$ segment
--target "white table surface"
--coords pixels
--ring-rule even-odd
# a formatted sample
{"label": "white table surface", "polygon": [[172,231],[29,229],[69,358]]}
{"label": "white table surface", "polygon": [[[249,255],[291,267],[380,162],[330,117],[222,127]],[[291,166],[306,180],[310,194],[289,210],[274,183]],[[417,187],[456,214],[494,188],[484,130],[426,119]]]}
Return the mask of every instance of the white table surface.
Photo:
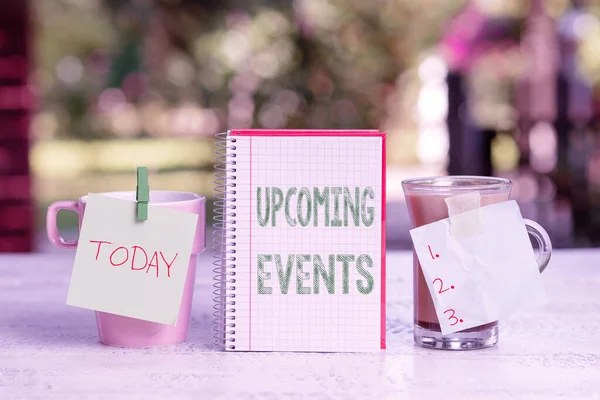
{"label": "white table surface", "polygon": [[502,321],[500,343],[492,349],[461,352],[422,349],[414,346],[412,341],[411,252],[393,252],[388,254],[387,310],[388,350],[377,354],[227,353],[218,351],[212,346],[211,315],[212,298],[210,254],[205,253],[199,263],[191,329],[187,343],[172,347],[136,350],[112,348],[99,344],[93,312],[64,305],[74,254],[68,250],[52,254],[0,255],[0,399],[164,399],[423,399],[574,398],[600,398],[600,250],[555,251],[550,267],[542,275],[552,303],[543,308]]}

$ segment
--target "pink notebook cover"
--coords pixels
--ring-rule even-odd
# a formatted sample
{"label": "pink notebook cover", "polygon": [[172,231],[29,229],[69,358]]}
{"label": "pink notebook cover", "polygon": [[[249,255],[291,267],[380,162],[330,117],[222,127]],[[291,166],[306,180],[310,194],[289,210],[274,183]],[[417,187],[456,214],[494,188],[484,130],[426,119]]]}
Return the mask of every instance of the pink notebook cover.
{"label": "pink notebook cover", "polygon": [[[310,327],[302,326],[304,334],[296,332],[288,333],[278,325],[269,325],[278,318],[287,318],[291,316],[278,314],[278,308],[285,314],[286,306],[286,297],[277,298],[269,305],[269,296],[280,288],[276,282],[287,275],[281,273],[286,263],[286,254],[281,254],[281,261],[276,271],[276,262],[267,255],[256,254],[262,243],[264,249],[277,234],[267,221],[264,227],[256,222],[261,205],[257,191],[267,182],[286,181],[286,175],[292,181],[308,185],[301,176],[309,174],[314,177],[326,177],[331,166],[333,175],[337,174],[347,182],[335,184],[331,181],[331,187],[346,185],[358,191],[353,181],[365,183],[378,189],[374,198],[380,202],[380,241],[377,245],[380,268],[377,281],[379,293],[378,348],[386,349],[386,283],[385,246],[386,238],[385,223],[386,173],[385,134],[376,130],[293,130],[233,129],[228,134],[229,147],[227,157],[228,162],[235,162],[237,238],[247,233],[248,241],[236,240],[237,278],[235,311],[225,315],[235,316],[235,333],[230,329],[227,350],[250,351],[355,351],[372,347],[372,342],[356,347],[348,340],[346,346],[322,343],[315,339],[305,343],[303,339],[318,336]],[[352,300],[356,303],[350,309],[360,315],[370,316],[369,310],[362,310],[361,300]],[[301,274],[293,269],[291,279],[288,273],[289,290],[294,290],[294,278],[301,279],[293,273]],[[354,319],[353,313],[340,318],[339,326]],[[353,327],[352,329],[365,329],[365,337],[373,324],[365,319],[365,328]],[[339,341],[351,334],[339,331],[336,338],[330,339]],[[286,210],[286,217],[278,215],[280,225],[293,212]],[[309,266],[310,280],[306,280],[306,286],[314,279],[313,270]],[[283,195],[292,199],[298,194],[289,191]],[[336,160],[345,165],[334,173],[337,164]],[[298,230],[285,231],[279,237],[286,238],[286,232],[298,232]],[[261,207],[267,212],[265,196]],[[273,209],[278,198],[273,192]],[[264,262],[257,265],[256,256]],[[365,167],[354,167],[355,162]],[[307,299],[308,294],[304,294],[301,300]],[[336,316],[330,316],[331,320],[335,321]],[[312,168],[323,168],[315,172]],[[344,283],[346,289],[351,284]],[[362,289],[366,290],[362,281]]]}

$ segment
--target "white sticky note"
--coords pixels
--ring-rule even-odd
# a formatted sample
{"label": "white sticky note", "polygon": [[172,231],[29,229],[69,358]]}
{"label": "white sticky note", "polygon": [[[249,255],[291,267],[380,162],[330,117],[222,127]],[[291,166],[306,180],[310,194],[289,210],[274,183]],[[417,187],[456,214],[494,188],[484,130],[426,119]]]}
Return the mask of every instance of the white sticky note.
{"label": "white sticky note", "polygon": [[[547,297],[542,282],[535,255],[518,206],[515,201],[507,201],[478,208],[454,216],[452,222],[448,218],[410,230],[414,247],[419,260],[432,297],[443,335],[459,331],[502,319],[521,309],[540,306],[547,303]],[[477,213],[484,231],[474,235],[454,237],[450,232],[450,225],[458,220],[460,224],[474,219],[473,213]]]}
{"label": "white sticky note", "polygon": [[190,213],[149,205],[147,221],[136,220],[136,202],[93,194],[89,194],[79,238],[67,301],[69,305],[165,324],[176,325],[193,244],[198,216]]}

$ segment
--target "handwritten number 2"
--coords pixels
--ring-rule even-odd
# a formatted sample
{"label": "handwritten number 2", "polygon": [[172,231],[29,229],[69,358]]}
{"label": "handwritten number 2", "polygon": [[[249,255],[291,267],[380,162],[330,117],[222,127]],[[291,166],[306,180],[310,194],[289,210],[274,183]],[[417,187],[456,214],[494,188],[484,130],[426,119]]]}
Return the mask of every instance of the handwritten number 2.
{"label": "handwritten number 2", "polygon": [[453,314],[447,318],[450,320],[454,319],[454,323],[450,324],[450,326],[454,326],[455,325],[459,322],[463,322],[462,318],[460,321],[456,316],[455,318],[455,310],[453,309],[449,309],[445,311],[444,310],[444,314],[450,312]]}
{"label": "handwritten number 2", "polygon": [[437,278],[431,283],[435,285],[435,282],[438,281],[440,282],[440,287],[438,291],[439,294],[441,294],[451,289],[454,289],[454,286],[452,286],[449,288],[443,289],[443,281],[439,278]]}

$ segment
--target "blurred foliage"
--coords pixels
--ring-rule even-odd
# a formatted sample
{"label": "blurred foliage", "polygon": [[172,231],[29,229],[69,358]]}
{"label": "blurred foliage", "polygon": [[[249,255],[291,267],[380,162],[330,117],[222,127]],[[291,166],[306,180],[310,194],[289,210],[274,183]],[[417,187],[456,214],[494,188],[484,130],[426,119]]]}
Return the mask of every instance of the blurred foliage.
{"label": "blurred foliage", "polygon": [[[530,2],[519,0],[287,0],[34,0],[37,27],[35,79],[41,93],[41,106],[32,124],[35,139],[95,139],[128,137],[211,137],[215,132],[235,127],[294,128],[377,128],[386,130],[394,146],[405,154],[414,152],[418,127],[414,117],[420,89],[419,64],[430,54],[438,52],[442,37],[479,28],[452,19],[474,3],[485,16],[486,26],[477,43],[460,42],[474,56],[470,61],[469,94],[477,101],[476,120],[509,131],[515,120],[513,87],[527,55],[518,47]],[[594,86],[600,82],[600,25],[600,0],[586,0],[586,10],[592,15],[580,24],[581,43],[578,55],[583,73]],[[548,0],[543,3],[550,17],[561,19],[572,4],[569,0]],[[391,163],[397,162],[399,151],[389,153]],[[403,155],[404,161],[415,162],[417,157]]]}
{"label": "blurred foliage", "polygon": [[[99,0],[36,0],[35,5],[38,25],[36,46],[39,68],[35,76],[42,92],[42,116],[54,123],[34,134],[42,139],[55,137],[88,139],[117,136],[167,135],[183,104],[196,112],[197,125],[182,130],[182,134],[207,135],[229,127],[345,128],[350,127],[380,128],[390,111],[388,105],[399,89],[399,77],[419,61],[419,57],[438,42],[445,22],[464,4],[464,0],[440,1],[381,0],[368,2],[361,0],[234,1],[166,0],[147,1]],[[162,124],[166,126],[160,134],[154,128]],[[106,92],[106,88],[119,88],[118,92]]]}
{"label": "blurred foliage", "polygon": [[[528,49],[525,37],[540,38],[552,45],[559,33],[576,66],[575,72],[595,93],[596,134],[600,121],[600,0],[165,0],[32,0],[35,17],[35,68],[32,79],[41,101],[30,126],[34,141],[31,160],[38,200],[42,202],[77,196],[84,192],[126,189],[132,186],[134,166],[143,164],[155,168],[154,187],[210,193],[212,189],[212,140],[214,133],[231,128],[377,128],[388,132],[388,164],[435,167],[433,174],[443,171],[447,155],[448,133],[445,126],[448,101],[445,79],[448,68],[467,72],[464,80],[470,117],[478,125],[499,130],[491,150],[496,172],[510,173],[517,168],[527,136],[519,131],[518,83],[532,65],[546,71],[551,47],[534,40]],[[590,181],[600,193],[600,139],[593,145],[573,145],[568,160],[588,175],[575,182]],[[537,130],[537,151],[554,160],[555,132],[543,127]],[[514,194],[522,187],[520,200],[533,201],[543,188],[532,177],[515,180]],[[546,14],[534,21],[527,16],[533,3],[544,4]],[[401,191],[399,180],[392,178],[388,198]],[[528,76],[533,81],[543,81],[533,67]],[[584,5],[585,12],[572,10],[573,2]],[[531,103],[542,103],[543,96],[533,96]],[[568,170],[563,181],[574,182]],[[574,185],[572,192],[588,193]]]}

